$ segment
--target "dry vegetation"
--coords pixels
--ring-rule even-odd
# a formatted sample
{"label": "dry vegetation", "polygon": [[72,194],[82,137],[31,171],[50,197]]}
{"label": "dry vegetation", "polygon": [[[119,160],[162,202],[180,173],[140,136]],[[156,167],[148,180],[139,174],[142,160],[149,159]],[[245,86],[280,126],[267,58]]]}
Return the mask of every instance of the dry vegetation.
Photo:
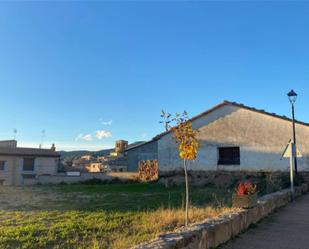
{"label": "dry vegetation", "polygon": [[[126,185],[69,185],[46,187],[41,186],[24,188],[0,188],[0,232],[0,248],[115,248],[127,248],[138,243],[149,240],[164,232],[173,230],[184,225],[182,188],[172,188],[166,189],[162,186],[142,184],[130,184]],[[205,188],[192,189],[192,207],[190,211],[190,221],[195,222],[227,212],[231,212],[231,209],[226,207],[230,201],[226,194],[226,190]]]}

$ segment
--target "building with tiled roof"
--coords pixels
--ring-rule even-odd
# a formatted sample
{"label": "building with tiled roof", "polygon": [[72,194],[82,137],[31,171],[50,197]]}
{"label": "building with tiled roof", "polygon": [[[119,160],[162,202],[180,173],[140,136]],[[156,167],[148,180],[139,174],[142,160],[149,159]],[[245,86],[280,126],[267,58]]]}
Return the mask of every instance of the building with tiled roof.
{"label": "building with tiled roof", "polygon": [[[193,128],[199,130],[198,137],[200,143],[200,147],[198,155],[195,161],[189,164],[189,168],[199,170],[216,170],[220,169],[227,170],[287,170],[289,165],[288,160],[282,158],[282,153],[292,136],[292,126],[290,118],[243,105],[235,102],[225,101],[212,108],[190,119],[192,123]],[[158,160],[159,170],[166,171],[178,169],[182,169],[183,164],[178,155],[178,149],[172,137],[171,131],[167,131],[155,136],[152,140],[127,149],[128,159],[128,171],[136,171],[138,166],[138,162],[142,160]],[[296,121],[296,135],[298,148],[304,157],[298,159],[298,166],[300,170],[309,170],[309,124],[301,121]]]}
{"label": "building with tiled roof", "polygon": [[54,144],[51,149],[25,148],[21,147],[17,147],[17,140],[8,140],[6,141],[0,141],[0,185],[18,185],[31,184],[35,183],[37,178],[41,175],[55,175],[57,172],[59,163],[60,155],[55,150]]}

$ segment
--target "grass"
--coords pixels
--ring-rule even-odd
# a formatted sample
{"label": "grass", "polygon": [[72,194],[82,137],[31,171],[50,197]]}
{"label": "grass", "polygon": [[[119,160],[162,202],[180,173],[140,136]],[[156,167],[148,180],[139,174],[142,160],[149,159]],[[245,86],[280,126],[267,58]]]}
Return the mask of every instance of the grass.
{"label": "grass", "polygon": [[[28,248],[32,249],[47,248],[110,248],[120,249],[129,247],[154,238],[160,234],[182,226],[184,222],[183,201],[183,188],[166,188],[160,185],[146,184],[128,184],[118,185],[72,185],[42,186],[23,188],[1,188],[0,193],[0,229],[0,248]],[[190,221],[194,222],[231,211],[229,195],[225,189],[207,188],[191,188],[191,198]]]}

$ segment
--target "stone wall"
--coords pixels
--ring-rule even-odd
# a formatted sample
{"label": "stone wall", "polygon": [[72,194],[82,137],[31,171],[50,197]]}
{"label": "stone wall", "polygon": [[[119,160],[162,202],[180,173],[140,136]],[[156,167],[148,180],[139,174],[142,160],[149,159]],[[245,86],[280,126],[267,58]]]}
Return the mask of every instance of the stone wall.
{"label": "stone wall", "polygon": [[[95,179],[100,180],[106,182],[115,182],[113,181],[126,182],[137,181],[138,177],[138,173],[120,172],[112,172],[110,173],[83,173],[82,172],[80,176],[66,176],[65,174],[51,175],[44,175],[38,176],[35,183],[44,184],[55,184],[66,183],[70,184],[73,183],[77,183],[91,180]],[[35,182],[31,182],[32,185]]]}
{"label": "stone wall", "polygon": [[[278,190],[283,187],[287,187],[289,184],[289,172],[275,171],[225,171],[221,170],[211,171],[204,171],[190,170],[188,172],[189,182],[190,186],[198,186],[196,187],[208,186],[228,188],[233,187],[240,181],[251,181],[257,184],[262,185],[266,185],[263,187],[272,188],[268,190],[270,191],[265,190],[265,192],[273,192]],[[183,170],[178,170],[176,171],[159,171],[159,178],[158,182],[166,186],[166,187],[184,185],[184,174]],[[299,174],[303,179],[304,181],[309,182],[309,172],[308,171],[299,172]]]}
{"label": "stone wall", "polygon": [[[200,223],[193,224],[187,228],[180,229],[172,233],[165,234],[152,241],[134,247],[134,249],[186,249],[184,248],[205,249],[214,248],[226,242],[248,228],[252,224],[256,223],[268,215],[276,209],[281,207],[289,203],[291,196],[290,191],[287,189],[264,196],[258,200],[258,204],[254,208],[245,210],[244,209],[212,219],[208,219]],[[301,186],[296,188],[296,192],[297,196],[307,192],[309,187],[306,183]]]}

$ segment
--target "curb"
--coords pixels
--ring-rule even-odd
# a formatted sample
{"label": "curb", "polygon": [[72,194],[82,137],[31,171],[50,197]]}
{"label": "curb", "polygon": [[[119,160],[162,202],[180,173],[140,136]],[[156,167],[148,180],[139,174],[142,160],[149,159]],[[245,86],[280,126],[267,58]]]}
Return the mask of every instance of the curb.
{"label": "curb", "polygon": [[[289,189],[285,189],[280,191],[266,195],[258,199],[258,204],[253,208],[245,210],[245,209],[220,216],[216,218],[204,220],[202,223],[197,223],[185,228],[180,229],[174,232],[161,235],[157,238],[149,242],[143,243],[131,248],[134,249],[186,249],[184,248],[193,249],[206,249],[215,248],[231,239],[242,232],[248,229],[249,226],[256,223],[270,214],[276,209],[286,205],[291,201],[291,194]],[[308,184],[306,182],[300,186],[295,188],[296,196],[300,196],[308,191]]]}

